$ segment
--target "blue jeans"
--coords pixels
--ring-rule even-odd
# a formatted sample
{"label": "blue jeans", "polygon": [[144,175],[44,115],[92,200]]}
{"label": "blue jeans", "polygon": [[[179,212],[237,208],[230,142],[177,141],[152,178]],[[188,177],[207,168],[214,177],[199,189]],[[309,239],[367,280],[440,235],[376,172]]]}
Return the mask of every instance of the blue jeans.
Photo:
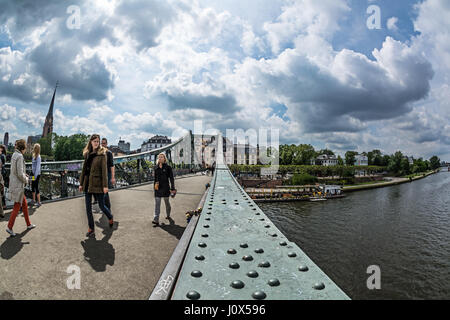
{"label": "blue jeans", "polygon": [[154,221],[159,221],[160,212],[161,200],[162,199],[164,199],[166,210],[166,216],[170,218],[171,208],[169,200],[169,197],[162,197],[164,198],[159,197],[155,197],[155,210]]}
{"label": "blue jeans", "polygon": [[100,208],[103,213],[105,213],[109,220],[113,219],[113,217],[109,209],[105,206],[104,195],[104,194],[85,193],[85,199],[86,209],[88,220],[89,229],[94,230],[94,221],[92,211],[92,194],[94,197],[98,202]]}

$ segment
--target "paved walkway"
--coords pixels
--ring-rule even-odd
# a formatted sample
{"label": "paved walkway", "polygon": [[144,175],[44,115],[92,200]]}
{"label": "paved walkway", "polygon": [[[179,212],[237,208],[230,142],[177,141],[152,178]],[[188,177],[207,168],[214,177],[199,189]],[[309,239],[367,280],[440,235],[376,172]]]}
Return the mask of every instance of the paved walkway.
{"label": "paved walkway", "polygon": [[[38,227],[27,232],[23,217],[18,215],[14,229],[18,236],[10,239],[5,231],[10,210],[6,211],[6,217],[0,220],[0,299],[147,299],[171,256],[186,226],[185,211],[196,209],[205,190],[205,184],[210,182],[211,176],[193,176],[184,178],[176,179],[177,195],[175,199],[171,199],[173,224],[165,220],[165,206],[161,204],[161,226],[155,229],[151,224],[154,208],[153,184],[115,191],[110,193],[113,214],[116,221],[114,228],[110,230],[106,217],[102,214],[94,214],[96,225],[96,239],[86,239],[87,219],[85,211],[84,198],[80,198],[45,204],[37,210],[30,210],[30,221]],[[72,274],[67,272],[67,268],[72,265],[79,267],[81,276],[81,289],[68,290],[67,281]]]}

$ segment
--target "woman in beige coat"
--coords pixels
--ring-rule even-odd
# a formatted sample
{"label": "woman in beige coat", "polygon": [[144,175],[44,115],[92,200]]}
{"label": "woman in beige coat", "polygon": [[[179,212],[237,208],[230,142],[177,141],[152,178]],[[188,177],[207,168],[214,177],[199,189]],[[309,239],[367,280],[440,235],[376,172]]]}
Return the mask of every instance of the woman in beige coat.
{"label": "woman in beige coat", "polygon": [[9,188],[10,196],[10,200],[14,202],[14,206],[9,221],[6,231],[12,236],[17,235],[12,231],[15,221],[15,220],[21,207],[24,214],[24,217],[27,225],[27,229],[32,229],[37,226],[31,224],[29,218],[27,201],[24,192],[24,188],[28,181],[28,175],[26,175],[25,166],[25,162],[23,157],[26,147],[26,141],[22,139],[17,141],[16,140],[15,151],[11,159],[10,179]]}

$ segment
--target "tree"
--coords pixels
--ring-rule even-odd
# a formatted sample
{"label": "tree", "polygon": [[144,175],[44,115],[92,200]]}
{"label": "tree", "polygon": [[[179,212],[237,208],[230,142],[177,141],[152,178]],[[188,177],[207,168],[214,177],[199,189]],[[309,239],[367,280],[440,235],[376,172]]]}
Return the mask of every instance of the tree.
{"label": "tree", "polygon": [[410,167],[409,160],[407,158],[403,158],[401,161],[401,175],[407,175],[411,173],[410,171]]}
{"label": "tree", "polygon": [[344,165],[344,161],[340,155],[338,157],[338,164],[339,166],[343,166]]}
{"label": "tree", "polygon": [[89,136],[82,134],[77,134],[70,136],[63,136],[57,137],[55,145],[55,161],[61,161],[80,160],[84,158],[82,152],[84,148],[89,140]]}
{"label": "tree", "polygon": [[39,139],[37,143],[39,143],[41,147],[41,154],[44,155],[51,156],[53,155],[52,144],[52,138],[51,136],[47,136],[47,137]]}
{"label": "tree", "polygon": [[316,157],[316,153],[313,146],[311,145],[301,144],[294,149],[296,149],[293,160],[293,164],[298,165],[309,165],[311,164],[311,160]]}
{"label": "tree", "polygon": [[351,166],[353,166],[356,160],[355,156],[358,155],[358,152],[352,151],[347,151],[345,154],[345,161],[346,165]]}
{"label": "tree", "polygon": [[392,156],[391,155],[388,165],[388,170],[396,175],[398,175],[401,173],[402,169],[402,161],[404,157],[403,156],[402,152],[398,151]]}
{"label": "tree", "polygon": [[336,154],[331,150],[327,149],[323,149],[317,153],[320,155],[324,155],[323,154],[330,156],[334,156]]}
{"label": "tree", "polygon": [[429,161],[430,163],[430,168],[433,170],[435,170],[439,168],[440,166],[440,159],[436,156],[432,156],[434,157],[431,157]]}

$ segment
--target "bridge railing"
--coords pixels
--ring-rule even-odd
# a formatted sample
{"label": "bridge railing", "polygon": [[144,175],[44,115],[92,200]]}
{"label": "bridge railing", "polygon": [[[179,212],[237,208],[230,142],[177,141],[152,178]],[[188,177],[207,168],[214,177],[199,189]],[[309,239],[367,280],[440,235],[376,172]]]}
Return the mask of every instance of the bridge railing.
{"label": "bridge railing", "polygon": [[[116,157],[114,159],[116,188],[126,187],[138,184],[151,182],[154,178],[154,174],[153,169],[157,155],[160,153],[165,153],[172,168],[175,176],[185,175],[198,172],[204,170],[197,160],[195,154],[193,144],[193,134],[190,132],[173,143],[163,147],[139,153]],[[50,161],[41,163],[41,174],[39,186],[42,201],[45,201],[79,196],[79,182],[83,164],[83,160],[74,160],[72,161]],[[31,198],[31,181],[25,187],[26,197]],[[6,188],[9,184],[9,179],[10,163],[6,163],[7,176],[5,180]],[[26,163],[26,171],[28,175],[32,176],[32,162]],[[8,205],[12,205],[7,199]],[[8,188],[5,189],[7,194]]]}

